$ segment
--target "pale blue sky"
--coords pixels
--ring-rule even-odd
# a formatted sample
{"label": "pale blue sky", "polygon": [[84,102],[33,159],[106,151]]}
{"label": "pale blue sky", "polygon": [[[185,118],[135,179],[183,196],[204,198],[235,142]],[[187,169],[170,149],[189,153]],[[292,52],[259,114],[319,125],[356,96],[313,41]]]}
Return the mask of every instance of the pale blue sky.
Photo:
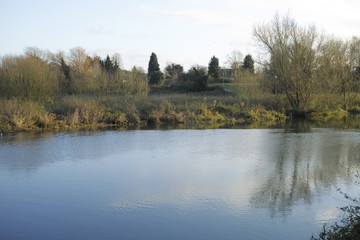
{"label": "pale blue sky", "polygon": [[0,56],[7,54],[21,54],[26,47],[33,46],[55,52],[61,50],[68,52],[71,48],[79,46],[85,48],[90,55],[98,54],[103,57],[116,52],[121,54],[125,68],[129,69],[134,65],[143,66],[146,70],[151,52],[156,52],[162,69],[168,61],[181,64],[188,68],[194,64],[207,65],[212,55],[219,57],[221,65],[225,62],[227,54],[234,50],[238,50],[245,54],[250,53],[256,58],[256,44],[252,38],[252,29],[254,25],[270,21],[276,12],[283,16],[288,12],[301,24],[315,24],[319,30],[345,39],[355,35],[360,36],[360,0],[274,0],[219,0],[154,0],[150,1],[140,0],[119,1],[111,0],[71,0],[54,1],[44,0],[0,0]]}

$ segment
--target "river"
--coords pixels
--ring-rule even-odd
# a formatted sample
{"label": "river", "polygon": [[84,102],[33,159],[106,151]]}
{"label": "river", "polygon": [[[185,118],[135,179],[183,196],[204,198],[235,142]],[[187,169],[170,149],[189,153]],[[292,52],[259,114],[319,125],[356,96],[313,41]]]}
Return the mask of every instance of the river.
{"label": "river", "polygon": [[321,230],[323,224],[338,221],[342,215],[339,207],[350,204],[337,189],[356,196],[360,189],[354,182],[354,173],[360,169],[360,129],[341,130],[326,128],[312,128],[304,132],[285,129],[221,129],[199,130],[163,130],[93,131],[50,133],[21,133],[0,136],[0,240],[83,239],[297,239],[308,239]]}

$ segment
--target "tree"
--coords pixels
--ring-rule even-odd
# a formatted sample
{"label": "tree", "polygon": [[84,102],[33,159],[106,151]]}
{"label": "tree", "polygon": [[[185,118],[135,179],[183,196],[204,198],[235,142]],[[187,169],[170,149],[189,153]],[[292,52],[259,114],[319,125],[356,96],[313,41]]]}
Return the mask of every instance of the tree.
{"label": "tree", "polygon": [[57,56],[59,65],[64,77],[60,79],[60,83],[59,81],[61,91],[64,93],[71,93],[72,91],[71,87],[72,83],[71,69],[70,65],[69,65],[65,62],[64,53],[60,52]]}
{"label": "tree", "polygon": [[148,87],[147,77],[145,71],[142,67],[133,66],[133,67],[130,73],[131,75],[129,78],[130,80],[126,82],[125,86],[127,91],[126,90],[127,94],[134,95],[141,95],[145,96],[147,95]]}
{"label": "tree", "polygon": [[28,57],[35,57],[44,60],[46,62],[50,62],[48,61],[51,55],[52,55],[49,51],[45,51],[40,49],[36,47],[27,47],[25,50],[25,56]]}
{"label": "tree", "polygon": [[123,63],[121,55],[118,53],[116,53],[112,55],[111,60],[113,62],[114,66],[118,68],[119,69],[123,69]]}
{"label": "tree", "polygon": [[234,50],[229,54],[227,55],[227,59],[225,63],[232,69],[235,71],[240,69],[242,65],[243,55],[240,51],[236,50]]}
{"label": "tree", "polygon": [[350,69],[352,72],[352,80],[354,84],[354,90],[358,93],[360,90],[360,38],[358,37],[353,37],[350,42],[350,44],[349,49],[350,47],[349,53]]}
{"label": "tree", "polygon": [[107,55],[106,60],[105,60],[103,65],[104,69],[108,72],[112,72],[113,70],[113,64],[109,56],[110,55]]}
{"label": "tree", "polygon": [[[314,26],[303,28],[298,26],[293,19],[288,16],[281,19],[276,15],[271,23],[255,26],[253,33],[255,38],[266,51],[273,62],[273,68],[276,75],[284,88],[288,101],[295,112],[301,114],[305,113],[308,107],[308,103],[311,96],[315,89],[315,79],[314,74],[316,67],[316,52],[321,43],[321,38],[317,33]],[[264,65],[270,65],[265,60]]]}
{"label": "tree", "polygon": [[170,78],[175,81],[178,80],[178,79],[184,71],[182,66],[180,64],[170,63],[165,67],[165,73],[167,78]]}
{"label": "tree", "polygon": [[76,72],[79,73],[83,73],[84,71],[84,64],[88,55],[87,56],[86,50],[80,47],[77,47],[70,50],[70,59],[71,65]]}
{"label": "tree", "polygon": [[148,66],[148,77],[149,75],[150,77],[153,72],[160,71],[160,67],[159,66],[157,57],[155,53],[152,53],[150,57],[150,58]]}
{"label": "tree", "polygon": [[240,80],[241,71],[242,63],[243,65],[242,59],[243,61],[243,55],[240,51],[236,50],[234,50],[229,54],[228,53],[227,58],[226,62],[225,62],[232,71],[232,74],[229,75],[234,77],[235,82],[236,81]]}
{"label": "tree", "polygon": [[242,67],[244,70],[248,70],[249,72],[254,73],[254,61],[251,55],[249,54],[245,56]]}
{"label": "tree", "polygon": [[206,90],[207,86],[208,77],[206,67],[196,65],[191,67],[187,73],[183,73],[180,78],[181,87],[185,88],[186,90],[193,91],[202,91]]}
{"label": "tree", "polygon": [[318,77],[317,77],[320,81],[320,86],[325,92],[330,93],[341,94],[341,103],[346,110],[348,104],[351,102],[353,86],[352,81],[351,71],[349,65],[348,57],[349,43],[341,40],[338,40],[334,38],[330,38],[320,47],[318,55]]}
{"label": "tree", "polygon": [[158,85],[162,83],[164,78],[163,74],[160,70],[157,57],[155,53],[152,53],[150,57],[148,68],[148,80],[151,85],[157,84]]}
{"label": "tree", "polygon": [[210,59],[210,61],[208,67],[208,73],[209,77],[213,78],[214,79],[218,79],[220,74],[219,59],[214,56]]}
{"label": "tree", "polygon": [[264,76],[263,83],[264,87],[268,89],[273,94],[284,94],[285,92],[284,87],[282,83],[278,77],[274,62],[275,61],[271,58],[269,62],[269,63],[264,66],[263,71]]}
{"label": "tree", "polygon": [[109,56],[108,54],[106,58],[104,59],[106,60],[101,60],[99,61],[100,65],[104,71],[110,74],[112,74],[116,73],[117,70],[119,70],[119,66],[117,62],[116,61],[112,61]]}
{"label": "tree", "polygon": [[357,44],[356,37],[349,41],[344,41],[333,37],[329,37],[324,42],[320,48],[318,54],[318,60],[317,77],[320,82],[320,87],[325,93],[338,94],[342,97],[339,98],[339,103],[344,109],[348,109],[354,102],[358,94],[359,88],[359,83],[356,72],[358,62],[360,59],[360,40]]}
{"label": "tree", "polygon": [[0,59],[1,64],[0,67],[0,96],[10,98],[15,97],[24,100],[28,100],[45,101],[53,97],[59,91],[58,80],[61,73],[58,65],[54,64],[49,64],[39,57],[32,55],[28,55],[24,56],[4,57]]}
{"label": "tree", "polygon": [[152,85],[161,85],[163,83],[164,79],[164,74],[160,71],[156,71],[154,72],[150,75],[149,82]]}

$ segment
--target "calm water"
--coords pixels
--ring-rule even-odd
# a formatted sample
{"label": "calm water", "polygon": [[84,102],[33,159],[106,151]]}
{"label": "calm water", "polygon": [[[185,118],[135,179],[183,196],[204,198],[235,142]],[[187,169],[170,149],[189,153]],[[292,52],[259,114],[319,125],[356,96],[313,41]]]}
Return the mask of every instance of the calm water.
{"label": "calm water", "polygon": [[360,188],[353,183],[352,173],[360,168],[360,130],[343,131],[318,128],[306,133],[294,133],[282,129],[240,130],[153,130],[68,133],[25,133],[0,137],[0,240],[87,239],[308,239],[312,233],[318,233],[325,222],[334,223],[342,214],[337,208],[349,204],[335,188],[341,189],[356,196]]}

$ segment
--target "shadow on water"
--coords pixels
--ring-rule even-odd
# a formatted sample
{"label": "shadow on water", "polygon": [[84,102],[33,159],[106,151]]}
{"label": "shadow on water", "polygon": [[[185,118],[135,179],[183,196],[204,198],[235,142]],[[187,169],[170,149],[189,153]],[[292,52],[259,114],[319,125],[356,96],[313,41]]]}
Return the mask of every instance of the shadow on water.
{"label": "shadow on water", "polygon": [[349,116],[340,119],[336,119],[324,121],[316,121],[302,118],[300,119],[289,119],[283,124],[282,128],[284,128],[285,132],[292,133],[309,133],[313,132],[314,129],[319,128],[327,128],[341,130],[356,129],[360,129],[360,116]]}

